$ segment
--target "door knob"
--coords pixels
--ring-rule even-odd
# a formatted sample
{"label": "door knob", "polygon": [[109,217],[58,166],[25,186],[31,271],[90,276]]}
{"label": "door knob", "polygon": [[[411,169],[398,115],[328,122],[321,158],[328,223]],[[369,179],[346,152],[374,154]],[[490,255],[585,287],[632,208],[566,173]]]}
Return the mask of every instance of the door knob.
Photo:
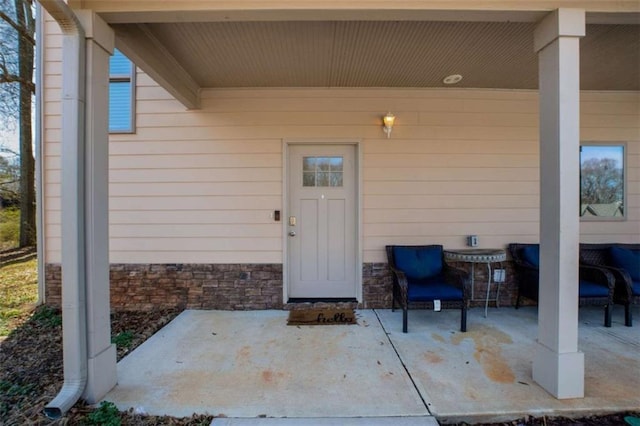
{"label": "door knob", "polygon": [[289,232],[289,235],[293,237],[294,236],[296,235],[296,232],[292,230],[292,231]]}

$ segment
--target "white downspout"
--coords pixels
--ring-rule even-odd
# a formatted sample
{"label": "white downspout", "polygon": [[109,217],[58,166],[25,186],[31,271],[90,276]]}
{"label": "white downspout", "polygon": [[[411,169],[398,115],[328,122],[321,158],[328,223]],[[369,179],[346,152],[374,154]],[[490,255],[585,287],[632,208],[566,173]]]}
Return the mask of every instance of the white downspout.
{"label": "white downspout", "polygon": [[87,354],[85,284],[85,272],[84,189],[83,184],[84,178],[85,98],[85,33],[79,21],[70,7],[62,0],[40,0],[41,4],[58,23],[63,33],[62,137],[62,294],[64,384],[58,395],[44,409],[45,415],[54,419],[62,417],[78,400],[86,387],[87,379]]}
{"label": "white downspout", "polygon": [[44,222],[43,165],[44,152],[43,145],[43,101],[42,97],[43,91],[43,69],[42,69],[44,54],[44,24],[42,7],[38,5],[36,8],[36,59],[35,76],[36,81],[35,108],[36,115],[35,122],[35,170],[36,192],[36,235],[38,282],[38,297],[37,304],[40,305],[46,302],[45,285],[45,253]]}

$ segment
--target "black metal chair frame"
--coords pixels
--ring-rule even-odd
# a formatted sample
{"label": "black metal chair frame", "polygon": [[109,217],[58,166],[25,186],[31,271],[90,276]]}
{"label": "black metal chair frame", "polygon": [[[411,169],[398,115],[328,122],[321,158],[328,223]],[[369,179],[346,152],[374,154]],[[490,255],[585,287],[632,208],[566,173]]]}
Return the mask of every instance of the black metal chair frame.
{"label": "black metal chair frame", "polygon": [[[521,258],[521,250],[526,247],[536,245],[528,243],[511,243],[508,247],[511,257],[516,267],[516,272],[518,280],[517,295],[515,307],[517,310],[520,305],[520,301],[523,296],[537,302],[539,294],[539,269],[529,264]],[[614,276],[606,269],[601,267],[581,264],[579,268],[579,278],[597,283],[606,283],[609,290],[608,296],[604,297],[583,297],[579,298],[579,305],[604,305],[604,327],[611,327],[611,322],[615,283]]]}
{"label": "black metal chair frame", "polygon": [[614,303],[623,305],[625,309],[625,326],[632,327],[632,314],[631,309],[634,299],[632,288],[632,280],[628,272],[624,270],[610,265],[608,257],[608,252],[611,247],[615,246],[635,250],[640,250],[640,244],[628,243],[602,243],[598,244],[590,243],[580,243],[580,261],[582,265],[587,265],[600,267],[604,268],[614,276],[615,282],[615,287],[613,299]]}
{"label": "black metal chair frame", "polygon": [[[422,245],[414,246],[392,245],[387,245],[386,250],[389,266],[392,273],[393,281],[392,311],[395,311],[396,301],[403,310],[403,332],[407,334],[408,326],[408,310],[413,301],[409,300],[408,293],[408,282],[405,273],[396,267],[393,250],[394,247],[422,248],[439,248],[443,250],[443,245]],[[461,321],[460,328],[461,332],[467,332],[467,311],[469,303],[469,292],[468,287],[469,277],[466,271],[450,266],[445,262],[444,255],[444,251],[442,251],[442,260],[443,268],[442,272],[446,278],[447,282],[461,289],[463,294],[463,299],[460,301],[441,301],[441,308],[461,309]],[[433,302],[423,301],[416,301],[416,303],[421,303],[433,306]]]}

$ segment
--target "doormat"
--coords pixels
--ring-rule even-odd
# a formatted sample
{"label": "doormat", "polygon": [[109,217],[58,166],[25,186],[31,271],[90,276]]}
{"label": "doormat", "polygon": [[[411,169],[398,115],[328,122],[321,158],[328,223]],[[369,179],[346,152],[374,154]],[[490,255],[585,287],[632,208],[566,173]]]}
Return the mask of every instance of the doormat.
{"label": "doormat", "polygon": [[304,309],[300,310],[290,310],[287,325],[350,325],[357,324],[355,313],[353,309]]}

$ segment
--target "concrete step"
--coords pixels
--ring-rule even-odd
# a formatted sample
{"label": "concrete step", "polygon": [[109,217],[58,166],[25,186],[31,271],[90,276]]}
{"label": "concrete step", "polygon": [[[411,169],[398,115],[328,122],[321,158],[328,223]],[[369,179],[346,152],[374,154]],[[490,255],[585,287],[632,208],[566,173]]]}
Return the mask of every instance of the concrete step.
{"label": "concrete step", "polygon": [[217,418],[212,421],[211,426],[366,426],[439,426],[437,420],[432,416],[398,416],[394,417],[365,417],[343,418]]}

